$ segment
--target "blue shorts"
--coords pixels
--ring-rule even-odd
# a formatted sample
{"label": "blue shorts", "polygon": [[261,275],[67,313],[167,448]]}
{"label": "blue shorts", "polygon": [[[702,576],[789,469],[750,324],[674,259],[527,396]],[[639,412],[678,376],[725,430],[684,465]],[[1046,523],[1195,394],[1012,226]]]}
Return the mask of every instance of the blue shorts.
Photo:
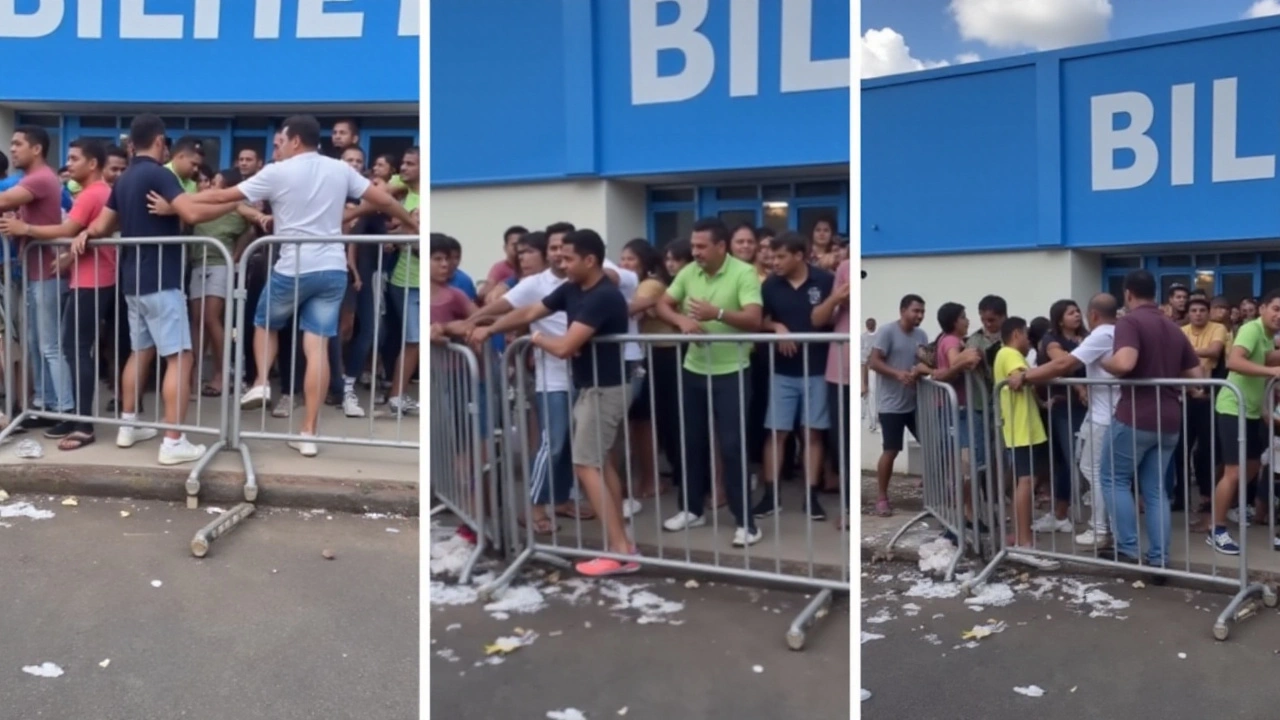
{"label": "blue shorts", "polygon": [[170,289],[146,295],[126,295],[127,314],[131,345],[134,352],[155,348],[160,357],[170,357],[192,349],[189,319],[186,298],[180,290]]}
{"label": "blue shorts", "polygon": [[981,469],[985,464],[986,441],[985,436],[987,429],[983,413],[975,408],[973,415],[974,425],[973,429],[972,448],[970,437],[970,420],[968,408],[960,407],[959,412],[959,423],[957,427],[957,434],[961,448],[970,450],[970,462],[972,467]]}
{"label": "blue shorts", "polygon": [[773,378],[770,389],[769,404],[765,421],[765,429],[781,432],[790,432],[799,425],[812,430],[827,430],[830,426],[828,406],[828,390],[825,377],[820,375],[804,378],[777,375]]}
{"label": "blue shorts", "polygon": [[300,274],[295,278],[272,271],[267,289],[260,296],[254,319],[254,325],[276,332],[289,327],[296,313],[299,328],[302,332],[325,338],[335,337],[338,333],[340,314],[348,283],[348,274],[344,271],[331,270]]}
{"label": "blue shorts", "polygon": [[388,298],[395,312],[395,319],[397,331],[403,330],[403,343],[408,344],[420,344],[420,290],[416,288],[408,288],[391,285],[388,290]]}

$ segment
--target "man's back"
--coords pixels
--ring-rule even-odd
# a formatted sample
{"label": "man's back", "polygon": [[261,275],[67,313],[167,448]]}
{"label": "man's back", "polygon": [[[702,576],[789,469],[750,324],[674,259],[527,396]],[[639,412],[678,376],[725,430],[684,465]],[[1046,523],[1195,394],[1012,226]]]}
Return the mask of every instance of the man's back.
{"label": "man's back", "polygon": [[[156,192],[170,202],[182,194],[183,190],[176,176],[153,159],[139,155],[115,183],[106,206],[117,214],[121,237],[128,238],[179,236],[181,232],[181,223],[177,216],[152,215],[148,206],[148,193]],[[183,272],[181,247],[176,245],[166,247],[159,245],[122,246],[120,254],[120,277],[122,289],[126,295],[146,295],[167,289],[180,288]]]}
{"label": "man's back", "polygon": [[[1115,328],[1115,352],[1125,348],[1135,348],[1138,356],[1134,368],[1125,378],[1133,380],[1178,379],[1187,370],[1195,367],[1200,363],[1194,350],[1179,326],[1161,313],[1155,305],[1144,305],[1132,310],[1117,321]],[[1116,410],[1116,419],[1139,430],[1169,433],[1179,430],[1181,416],[1180,389],[1176,387],[1123,389]]]}
{"label": "man's back", "polygon": [[[362,197],[370,185],[369,181],[343,162],[312,152],[306,152],[283,161],[269,165],[253,177],[237,186],[249,202],[270,201],[273,214],[274,234],[287,237],[338,238],[342,235],[342,221],[347,199]],[[289,276],[306,273],[332,270],[343,271],[346,267],[345,251],[341,242],[299,245],[281,245],[276,271]]]}

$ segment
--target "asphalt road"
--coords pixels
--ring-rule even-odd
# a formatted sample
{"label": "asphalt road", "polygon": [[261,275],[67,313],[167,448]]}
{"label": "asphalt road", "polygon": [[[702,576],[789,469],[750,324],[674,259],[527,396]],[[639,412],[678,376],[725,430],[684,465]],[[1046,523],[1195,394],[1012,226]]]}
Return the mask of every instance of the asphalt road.
{"label": "asphalt road", "polygon": [[[1280,656],[1280,613],[1265,609],[1232,628],[1230,640],[1218,643],[1211,636],[1212,623],[1228,598],[1215,593],[1144,585],[1135,588],[1133,579],[1007,575],[1004,580],[1012,596],[990,591],[988,604],[976,611],[960,597],[920,597],[949,594],[948,589],[927,583],[913,567],[901,565],[863,566],[861,686],[872,695],[860,703],[863,719],[966,720],[1080,720],[1086,718],[1141,720],[1206,717],[1275,718],[1275,677]],[[995,622],[997,631],[982,639],[964,640],[962,633]],[[1018,693],[1033,685],[1044,691],[1039,698]]]}
{"label": "asphalt road", "polygon": [[[557,718],[567,720],[625,717],[629,720],[780,718],[840,719],[849,717],[849,606],[845,597],[810,631],[804,652],[788,651],[783,637],[790,621],[805,603],[805,594],[774,589],[750,588],[703,580],[694,587],[663,574],[630,576],[618,581],[583,581],[566,572],[561,576],[528,576],[487,611],[465,587],[432,581],[430,693],[432,716],[468,720]],[[527,643],[506,654],[486,655],[486,647],[501,638],[526,638]]]}
{"label": "asphalt road", "polygon": [[[207,559],[194,560],[188,550],[192,533],[214,516],[163,503],[81,499],[76,507],[61,505],[63,498],[12,498],[0,507],[0,717],[17,719],[157,720],[227,718],[405,720],[418,717],[418,522],[284,510],[264,510],[218,541]],[[55,514],[52,518],[9,517],[23,500]],[[23,671],[48,662],[62,669],[60,677],[39,677]],[[321,557],[324,549],[334,550],[333,561]]]}

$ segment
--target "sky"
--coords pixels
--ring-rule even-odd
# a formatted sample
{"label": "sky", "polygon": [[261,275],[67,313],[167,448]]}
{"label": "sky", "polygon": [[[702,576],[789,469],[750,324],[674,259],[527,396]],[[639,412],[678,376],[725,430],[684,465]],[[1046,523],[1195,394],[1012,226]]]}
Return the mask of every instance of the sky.
{"label": "sky", "polygon": [[861,68],[864,79],[1013,55],[1229,22],[1245,18],[1280,14],[1280,0],[861,0],[862,27]]}

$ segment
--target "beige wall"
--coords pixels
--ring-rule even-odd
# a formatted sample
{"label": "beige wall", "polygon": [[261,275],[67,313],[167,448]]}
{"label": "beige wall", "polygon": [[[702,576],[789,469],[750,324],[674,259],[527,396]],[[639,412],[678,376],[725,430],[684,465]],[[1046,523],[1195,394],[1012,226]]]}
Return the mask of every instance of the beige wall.
{"label": "beige wall", "polygon": [[[944,302],[958,302],[966,307],[973,329],[977,329],[977,303],[986,294],[1000,295],[1008,302],[1010,314],[1024,317],[1028,320],[1040,315],[1048,315],[1050,305],[1058,299],[1073,298],[1082,305],[1101,288],[1101,256],[1074,251],[1032,251],[991,254],[966,254],[862,259],[861,266],[868,274],[861,287],[862,317],[859,321],[859,333],[866,318],[873,317],[881,324],[896,320],[901,297],[909,292],[920,295],[926,300],[926,319],[923,327],[931,338],[937,335],[936,308]],[[881,436],[868,432],[865,418],[861,426],[861,461],[864,470],[873,470],[881,451]],[[909,473],[909,451],[898,457],[896,470]]]}
{"label": "beige wall", "polygon": [[632,238],[645,236],[646,225],[644,187],[637,184],[598,180],[485,187],[431,189],[430,225],[432,231],[445,233],[458,238],[464,248],[462,268],[479,282],[492,265],[502,258],[502,232],[513,224],[537,229],[558,221],[570,221],[580,228],[587,227],[599,231],[608,243],[610,256],[616,257],[623,245]]}

